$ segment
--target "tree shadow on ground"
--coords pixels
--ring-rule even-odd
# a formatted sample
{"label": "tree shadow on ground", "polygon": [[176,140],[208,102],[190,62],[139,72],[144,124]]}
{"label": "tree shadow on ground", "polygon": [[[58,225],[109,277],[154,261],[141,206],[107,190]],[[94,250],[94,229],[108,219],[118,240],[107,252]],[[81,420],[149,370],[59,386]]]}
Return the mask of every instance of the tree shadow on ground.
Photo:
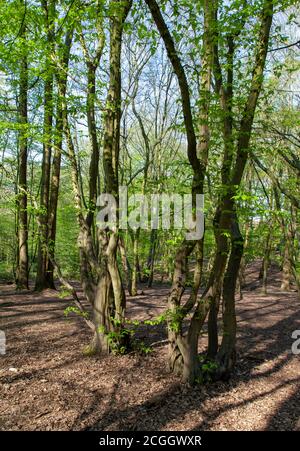
{"label": "tree shadow on ground", "polygon": [[[300,431],[300,389],[299,384],[293,391],[291,395],[284,401],[280,405],[276,410],[270,417],[269,421],[265,429],[267,431],[271,431],[281,429],[297,431]],[[298,380],[299,383],[299,377]]]}
{"label": "tree shadow on ground", "polygon": [[[276,396],[280,390],[287,389],[289,394],[269,414],[266,430],[281,429],[291,430],[296,428],[299,414],[299,392],[293,387],[299,385],[299,376],[293,372],[285,371],[286,367],[298,359],[290,351],[292,330],[299,329],[300,310],[299,303],[286,306],[282,294],[270,293],[268,298],[263,297],[261,306],[251,301],[250,294],[246,292],[245,299],[237,303],[238,313],[238,361],[235,373],[229,383],[220,382],[204,386],[189,387],[181,384],[177,377],[164,375],[161,363],[151,369],[153,380],[163,379],[165,388],[148,395],[147,379],[140,377],[140,360],[133,360],[130,367],[118,367],[115,372],[117,376],[109,392],[105,393],[102,388],[93,390],[78,384],[76,380],[65,379],[56,372],[68,367],[84,358],[77,352],[67,359],[65,354],[62,362],[54,364],[50,361],[42,368],[2,377],[0,381],[9,384],[23,380],[39,379],[48,374],[53,374],[57,383],[63,384],[65,390],[74,393],[81,391],[87,398],[87,403],[78,408],[70,429],[93,430],[161,430],[169,428],[174,424],[184,424],[185,429],[189,423],[189,417],[193,415],[193,423],[188,430],[210,430],[214,428],[223,415],[235,409],[250,406],[257,401]],[[25,298],[26,306],[19,297],[11,308],[5,307],[7,318],[17,334],[22,334],[22,327],[44,324],[45,328],[35,335],[31,330],[27,332],[32,358],[38,360],[42,352],[50,346],[58,352],[65,347],[71,334],[79,335],[78,342],[82,343],[82,338],[89,335],[80,318],[72,318],[72,333],[65,333],[63,309],[70,304],[70,299],[58,299],[50,296],[42,300]],[[154,291],[147,303],[144,296],[130,299],[129,306],[134,317],[142,312],[146,316],[145,307],[149,315],[156,316],[155,311],[160,311],[165,301],[155,298]],[[153,335],[149,336],[150,329],[141,327],[138,332],[139,338],[148,340],[159,339],[155,349],[163,346],[166,335],[162,325],[151,328]],[[131,401],[130,394],[124,400],[120,399],[127,387],[124,381],[126,377],[134,380],[133,391],[141,379],[145,384],[145,395],[140,397],[133,393]],[[48,332],[48,325],[54,322],[63,333],[58,337],[55,328],[45,343],[40,344],[44,333]],[[234,394],[242,384],[249,386],[249,392],[244,399],[237,398]],[[260,380],[265,384],[259,392],[251,393],[251,382]],[[103,374],[108,360],[104,359],[98,362]],[[205,345],[206,336],[201,339]],[[223,404],[218,401],[223,398]]]}
{"label": "tree shadow on ground", "polygon": [[[219,382],[204,386],[189,387],[173,381],[162,391],[138,405],[131,405],[122,409],[112,394],[108,407],[103,415],[95,421],[95,405],[90,419],[85,415],[84,422],[89,424],[82,429],[93,430],[162,430],[173,422],[179,422],[196,411],[200,419],[191,430],[210,430],[220,417],[225,413],[231,410],[246,406],[270,396],[274,397],[281,390],[290,388],[300,383],[299,375],[294,376],[288,375],[283,377],[284,369],[295,356],[290,351],[291,342],[290,332],[298,327],[299,313],[299,308],[295,317],[288,317],[274,323],[267,327],[247,326],[247,333],[239,339],[239,359],[235,373],[229,383]],[[294,430],[300,409],[299,396],[295,389],[294,395],[286,399],[273,415],[268,423],[267,430]],[[232,397],[232,395],[241,383],[252,385],[250,383],[257,379],[265,382],[265,387],[262,392],[251,394],[251,389],[246,399],[239,400]],[[214,401],[228,393],[229,399],[221,408],[218,402],[214,408]],[[80,414],[74,423],[74,427],[80,428],[83,419]],[[259,369],[260,363],[269,363],[267,369]],[[271,342],[263,343],[265,337],[271,337]],[[270,378],[274,379],[270,389]],[[121,383],[122,377],[122,371],[119,378]]]}

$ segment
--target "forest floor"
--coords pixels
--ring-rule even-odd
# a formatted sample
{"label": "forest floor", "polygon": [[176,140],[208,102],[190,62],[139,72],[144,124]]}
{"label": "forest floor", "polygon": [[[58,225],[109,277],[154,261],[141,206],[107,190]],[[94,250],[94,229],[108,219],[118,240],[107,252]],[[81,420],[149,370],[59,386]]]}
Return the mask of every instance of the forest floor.
{"label": "forest floor", "polygon": [[[291,353],[292,331],[300,329],[300,304],[295,292],[279,292],[280,273],[276,272],[271,273],[268,295],[262,295],[257,278],[257,266],[248,270],[248,283],[242,300],[237,301],[238,333],[238,361],[235,373],[228,383],[220,382],[192,388],[181,384],[179,379],[166,371],[166,336],[163,326],[143,326],[138,334],[148,344],[154,343],[152,352],[146,356],[134,354],[124,356],[88,357],[83,354],[83,348],[89,343],[90,333],[82,319],[75,315],[65,318],[64,309],[71,304],[70,298],[60,299],[56,291],[47,291],[41,294],[31,292],[17,293],[13,285],[0,285],[0,328],[6,332],[7,346],[6,355],[0,355],[0,430],[177,430],[181,431],[216,430],[300,430],[300,356]],[[144,293],[127,299],[129,316],[140,319],[152,318],[164,311],[168,286],[157,286],[151,289],[143,288]],[[207,337],[205,333],[201,339],[200,350],[205,348]]]}

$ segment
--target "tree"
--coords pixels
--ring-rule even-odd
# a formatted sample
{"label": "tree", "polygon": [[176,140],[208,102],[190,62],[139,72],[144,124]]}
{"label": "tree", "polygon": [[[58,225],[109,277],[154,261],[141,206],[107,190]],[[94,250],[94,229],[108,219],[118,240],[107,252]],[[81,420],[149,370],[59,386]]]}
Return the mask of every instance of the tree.
{"label": "tree", "polygon": [[[186,259],[193,249],[193,244],[184,244],[177,254],[172,288],[168,304],[173,305],[172,314],[176,319],[175,326],[169,323],[171,350],[171,368],[178,370],[178,363],[184,379],[193,382],[198,378],[200,369],[198,357],[198,337],[208,312],[212,307],[217,313],[217,305],[222,289],[224,310],[223,317],[223,339],[216,357],[218,368],[216,377],[228,377],[235,363],[235,346],[236,326],[234,301],[236,282],[243,250],[243,239],[240,231],[234,198],[242,179],[249,152],[249,145],[256,106],[262,83],[264,67],[267,53],[273,10],[272,1],[265,1],[262,9],[260,29],[257,44],[250,88],[244,107],[237,138],[236,149],[233,144],[232,128],[233,124],[232,98],[233,94],[233,53],[235,49],[234,34],[227,37],[228,48],[227,57],[227,75],[226,86],[224,85],[218,45],[219,34],[218,10],[216,1],[204,7],[205,23],[213,25],[206,30],[213,29],[214,36],[208,42],[214,42],[213,49],[214,55],[213,68],[217,93],[220,99],[224,120],[224,151],[222,167],[222,191],[215,216],[216,242],[217,247],[213,266],[206,289],[197,304],[191,320],[188,332],[183,334],[182,323],[191,305],[180,307],[180,299],[184,290],[184,279]],[[156,2],[151,0],[146,0],[166,47],[180,86],[188,144],[188,156],[194,171],[193,189],[198,182],[203,193],[204,168],[198,159],[196,153],[196,142],[189,100],[189,91],[186,77],[175,48],[173,40]],[[216,335],[216,326],[211,328]],[[206,55],[211,55],[208,49]],[[216,313],[213,319],[216,323]]]}
{"label": "tree", "polygon": [[53,278],[53,272],[48,270],[48,257],[47,248],[49,244],[49,205],[50,189],[51,167],[51,159],[53,143],[52,139],[53,135],[53,86],[54,76],[53,65],[51,57],[54,50],[55,0],[42,0],[41,5],[44,16],[44,24],[46,36],[44,76],[44,111],[43,134],[43,151],[40,198],[39,241],[37,263],[37,270],[35,288],[38,291],[48,288],[55,288]]}
{"label": "tree", "polygon": [[27,208],[27,169],[28,141],[27,137],[28,131],[28,116],[27,112],[28,106],[28,66],[26,40],[26,3],[20,1],[24,16],[21,26],[19,39],[23,48],[21,52],[20,63],[19,88],[19,119],[20,123],[19,144],[19,156],[18,179],[18,216],[19,220],[18,225],[18,250],[16,280],[18,289],[28,289],[28,231]]}
{"label": "tree", "polygon": [[[66,103],[64,103],[64,127],[71,166],[78,220],[80,229],[78,241],[80,256],[80,270],[82,283],[85,294],[93,309],[94,336],[90,346],[89,353],[103,353],[120,348],[124,350],[124,337],[123,326],[126,301],[116,257],[118,246],[118,231],[109,229],[99,232],[97,236],[99,241],[100,259],[96,253],[91,230],[91,210],[84,218],[83,211],[83,202],[81,193],[79,171],[69,124]],[[131,6],[131,1],[121,2],[117,0],[111,0],[109,9],[110,19],[110,29],[109,85],[106,103],[103,151],[103,162],[105,178],[105,192],[118,198],[118,169],[120,142],[121,99],[121,49],[124,24]],[[90,198],[92,200],[97,180],[94,176],[96,172],[91,169],[89,182],[90,190]],[[96,149],[92,148],[92,153]]]}

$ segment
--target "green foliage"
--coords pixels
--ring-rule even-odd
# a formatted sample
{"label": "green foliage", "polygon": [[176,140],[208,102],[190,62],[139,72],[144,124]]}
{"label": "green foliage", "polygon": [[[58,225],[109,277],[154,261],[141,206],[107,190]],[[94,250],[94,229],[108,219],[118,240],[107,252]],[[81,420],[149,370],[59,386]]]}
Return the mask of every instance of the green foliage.
{"label": "green foliage", "polygon": [[123,327],[117,329],[112,331],[107,332],[103,326],[98,327],[98,332],[105,335],[107,339],[111,352],[116,355],[124,355],[128,350],[129,339],[134,333],[133,331],[127,328]]}
{"label": "green foliage", "polygon": [[185,316],[185,314],[182,307],[178,306],[176,306],[176,307],[172,309],[168,309],[166,312],[166,319],[168,323],[168,328],[172,331],[177,333],[181,332],[182,322]]}
{"label": "green foliage", "polygon": [[61,287],[58,294],[59,298],[63,299],[70,296],[72,294],[71,291],[63,287]]}
{"label": "green foliage", "polygon": [[88,312],[84,312],[79,309],[78,307],[72,306],[68,306],[64,311],[65,318],[66,317],[68,317],[70,313],[73,313],[81,317],[88,319],[89,317],[89,316]]}
{"label": "green foliage", "polygon": [[134,352],[138,353],[138,354],[147,356],[148,355],[153,352],[153,350],[151,346],[147,346],[144,342],[143,340],[137,339],[135,338],[131,340],[131,346]]}
{"label": "green foliage", "polygon": [[200,368],[200,374],[198,378],[197,377],[195,382],[201,385],[212,382],[214,373],[215,373],[218,368],[218,363],[212,360],[209,360],[202,356],[199,356]]}
{"label": "green foliage", "polygon": [[167,317],[166,313],[164,313],[151,320],[144,320],[143,323],[147,325],[154,326],[164,323],[166,321]]}

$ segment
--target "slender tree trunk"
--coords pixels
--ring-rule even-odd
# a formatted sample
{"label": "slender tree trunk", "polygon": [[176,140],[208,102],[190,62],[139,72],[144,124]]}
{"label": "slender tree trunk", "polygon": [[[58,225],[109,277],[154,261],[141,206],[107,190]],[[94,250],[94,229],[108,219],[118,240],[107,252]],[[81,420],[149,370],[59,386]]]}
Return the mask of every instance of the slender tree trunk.
{"label": "slender tree trunk", "polygon": [[119,239],[119,246],[121,257],[123,269],[125,275],[126,281],[126,285],[129,295],[132,295],[131,288],[132,284],[131,279],[132,281],[132,271],[130,263],[128,259],[124,242],[124,238],[120,236]]}
{"label": "slender tree trunk", "polygon": [[293,245],[293,238],[291,232],[291,226],[290,228],[288,224],[286,231],[285,229],[284,239],[285,237],[284,252],[283,256],[282,275],[282,280],[280,289],[283,291],[291,291],[291,281],[293,277],[291,264],[290,264],[292,257],[290,254],[290,251]]}
{"label": "slender tree trunk", "polygon": [[[48,246],[51,257],[54,258],[55,254],[56,229],[58,200],[60,179],[61,159],[63,136],[63,127],[62,114],[61,99],[58,97],[56,112],[56,121],[54,145],[54,153],[52,163],[52,168],[50,192],[48,227]],[[54,287],[54,275],[53,273],[54,269],[50,258],[47,261],[47,279],[50,286]]]}
{"label": "slender tree trunk", "polygon": [[[246,259],[244,254],[243,255],[241,261],[240,269],[239,273],[238,282],[238,287],[237,291],[239,292],[240,300],[243,299],[243,293],[242,291],[246,284],[246,274],[245,276],[246,268]],[[252,222],[247,222],[246,224],[245,231],[244,252],[247,248],[248,249],[250,237],[250,233],[252,225]]]}
{"label": "slender tree trunk", "polygon": [[131,292],[132,296],[136,296],[137,294],[137,285],[139,269],[138,251],[139,249],[139,241],[140,229],[139,229],[132,233],[133,249],[133,260],[132,271],[131,288]]}
{"label": "slender tree trunk", "polygon": [[207,357],[212,360],[216,355],[218,350],[219,343],[218,334],[218,318],[220,298],[219,296],[212,304],[209,311],[208,320],[208,344]]}
{"label": "slender tree trunk", "polygon": [[40,214],[39,241],[37,261],[37,273],[36,277],[35,290],[40,291],[49,288],[55,288],[51,274],[48,273],[48,260],[47,255],[49,227],[48,221],[49,219],[49,205],[50,185],[51,163],[52,144],[53,110],[53,72],[51,56],[53,50],[54,28],[54,0],[42,0],[42,6],[44,11],[47,34],[47,43],[45,69],[44,90],[44,113],[43,136],[43,150],[42,169],[41,184],[40,207],[41,211]]}
{"label": "slender tree trunk", "polygon": [[231,251],[224,279],[223,288],[223,301],[224,305],[223,318],[223,336],[221,345],[217,357],[218,368],[217,373],[219,378],[228,379],[234,367],[236,359],[236,322],[235,301],[236,283],[239,271],[240,263],[243,253],[243,238],[240,232],[238,221],[236,213],[233,213],[231,237]]}
{"label": "slender tree trunk", "polygon": [[289,226],[289,238],[288,242],[290,246],[289,249],[290,266],[294,281],[295,282],[298,294],[298,298],[300,299],[300,274],[299,267],[296,265],[299,261],[299,246],[295,246],[295,240],[298,229],[299,231],[298,215],[298,211],[295,205],[291,205],[291,220]]}
{"label": "slender tree trunk", "polygon": [[263,294],[267,295],[267,288],[268,274],[268,270],[270,262],[270,254],[271,250],[270,246],[271,236],[271,231],[269,230],[267,234],[265,246],[265,253],[262,264],[262,290]]}
{"label": "slender tree trunk", "polygon": [[147,275],[146,279],[148,287],[152,287],[154,274],[154,267],[155,257],[157,242],[157,232],[156,228],[151,230],[150,240],[150,244],[149,253],[147,261]]}
{"label": "slender tree trunk", "polygon": [[64,44],[62,50],[62,55],[60,67],[56,68],[56,76],[58,80],[59,88],[56,109],[56,121],[54,141],[54,152],[52,164],[52,169],[49,206],[48,231],[48,250],[50,257],[48,260],[47,277],[50,286],[54,287],[54,268],[52,262],[55,258],[56,225],[57,219],[57,212],[59,189],[60,183],[61,161],[63,141],[63,99],[65,99],[67,86],[67,82],[68,66],[71,46],[72,42],[73,30],[67,32]]}
{"label": "slender tree trunk", "polygon": [[90,163],[89,185],[89,210],[87,218],[87,222],[90,227],[93,221],[95,206],[96,208],[97,190],[97,180],[99,169],[99,146],[97,136],[96,122],[95,115],[95,106],[96,84],[96,67],[92,63],[88,63],[88,84],[87,107],[87,113],[88,125],[89,137],[92,149],[92,155]]}
{"label": "slender tree trunk", "polygon": [[[213,298],[210,306],[208,318],[208,345],[207,356],[210,360],[214,359],[217,353],[219,344],[218,335],[218,317],[221,294],[219,291],[217,296]],[[219,238],[219,223],[221,215],[219,209],[217,209],[214,220],[214,231],[216,243],[218,242]]]}
{"label": "slender tree trunk", "polygon": [[19,178],[18,189],[18,252],[16,277],[17,289],[28,289],[28,229],[27,206],[27,164],[28,142],[27,137],[28,127],[28,71],[27,54],[25,36],[25,24],[23,24],[21,32],[21,37],[24,38],[24,46],[23,53],[20,60],[20,74],[19,97],[19,119],[22,128],[19,135],[19,163],[18,174]]}

